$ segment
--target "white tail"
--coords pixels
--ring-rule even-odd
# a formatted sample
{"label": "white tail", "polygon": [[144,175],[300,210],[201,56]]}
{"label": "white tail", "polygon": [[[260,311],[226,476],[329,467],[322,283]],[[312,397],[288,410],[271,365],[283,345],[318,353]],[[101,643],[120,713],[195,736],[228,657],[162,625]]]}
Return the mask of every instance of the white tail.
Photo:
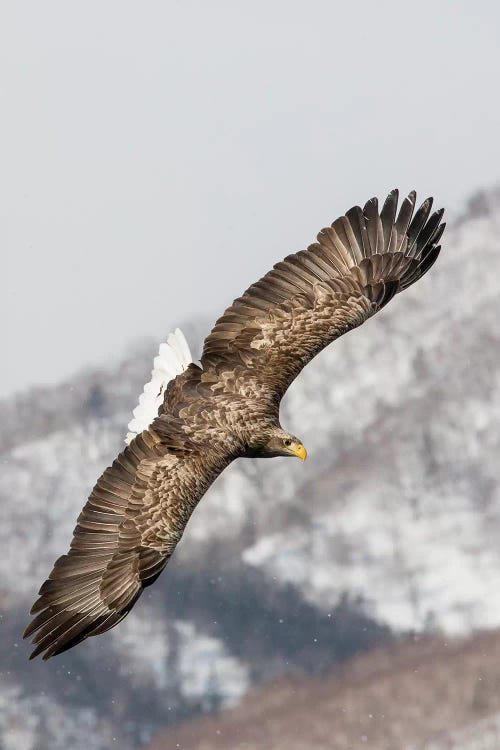
{"label": "white tail", "polygon": [[151,424],[158,414],[158,410],[163,401],[165,389],[169,381],[186,370],[192,359],[188,344],[181,330],[177,328],[173,333],[169,334],[167,342],[160,345],[158,355],[154,360],[154,367],[151,373],[151,379],[144,387],[144,392],[140,395],[138,405],[133,411],[133,418],[128,425],[128,432],[125,440],[127,444]]}

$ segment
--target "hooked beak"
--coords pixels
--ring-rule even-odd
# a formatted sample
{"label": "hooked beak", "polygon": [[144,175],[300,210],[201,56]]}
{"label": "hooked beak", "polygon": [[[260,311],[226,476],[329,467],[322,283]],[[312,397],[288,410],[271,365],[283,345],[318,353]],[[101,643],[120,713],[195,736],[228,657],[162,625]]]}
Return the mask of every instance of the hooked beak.
{"label": "hooked beak", "polygon": [[302,444],[297,444],[293,449],[293,454],[300,458],[303,462],[306,460],[307,456],[307,452],[305,448]]}

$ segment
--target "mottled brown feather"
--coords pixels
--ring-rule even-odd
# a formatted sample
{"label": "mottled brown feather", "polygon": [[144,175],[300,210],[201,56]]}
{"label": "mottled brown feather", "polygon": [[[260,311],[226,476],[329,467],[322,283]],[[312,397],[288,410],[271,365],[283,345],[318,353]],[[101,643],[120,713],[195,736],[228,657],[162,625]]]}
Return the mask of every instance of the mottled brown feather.
{"label": "mottled brown feather", "polygon": [[[280,262],[231,306],[217,322],[206,340],[201,362],[205,369],[214,368],[220,373],[233,367],[237,355],[247,364],[247,377],[254,379],[256,396],[268,395],[278,401],[305,364],[323,348],[340,335],[360,324],[382,307],[399,291],[420,278],[437,256],[436,244],[444,228],[440,223],[442,212],[438,212],[428,219],[433,199],[425,200],[412,220],[416,197],[415,191],[410,193],[397,212],[398,192],[391,191],[379,215],[376,198],[367,202],[363,210],[357,205],[318,234],[318,243]],[[235,312],[239,312],[238,325],[230,331],[225,329],[226,316],[232,320]],[[263,298],[267,301],[259,307],[258,300]]]}
{"label": "mottled brown feather", "polygon": [[[157,432],[152,428],[134,440],[99,479],[79,517],[69,552],[57,560],[49,577],[40,590],[40,596],[30,612],[37,615],[25,631],[25,637],[31,637],[36,646],[31,659],[44,651],[44,659],[64,651],[82,640],[112,627],[127,614],[146,586],[154,581],[168,561],[197,502],[224,466],[219,455],[211,458],[209,452],[194,454],[188,440],[183,457],[172,455]],[[177,434],[171,442],[180,442]]]}

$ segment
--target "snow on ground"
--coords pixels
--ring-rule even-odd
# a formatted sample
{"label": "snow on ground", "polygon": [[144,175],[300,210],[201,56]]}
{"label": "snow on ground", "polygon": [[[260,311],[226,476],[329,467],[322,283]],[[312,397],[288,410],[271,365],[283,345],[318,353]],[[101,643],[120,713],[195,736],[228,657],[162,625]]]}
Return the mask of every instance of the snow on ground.
{"label": "snow on ground", "polygon": [[144,601],[139,613],[134,609],[118,628],[111,630],[112,646],[121,656],[121,672],[123,676],[132,675],[136,682],[143,680],[147,682],[153,677],[157,689],[164,689],[173,685],[172,677],[186,698],[203,702],[207,695],[217,698],[218,703],[223,707],[235,705],[249,687],[249,672],[248,667],[229,654],[221,640],[203,633],[190,622],[178,620],[171,622],[161,617]]}

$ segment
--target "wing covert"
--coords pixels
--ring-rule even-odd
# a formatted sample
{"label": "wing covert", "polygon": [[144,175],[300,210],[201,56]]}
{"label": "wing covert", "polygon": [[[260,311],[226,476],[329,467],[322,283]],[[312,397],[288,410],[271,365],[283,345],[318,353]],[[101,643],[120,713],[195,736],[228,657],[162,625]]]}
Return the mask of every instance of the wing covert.
{"label": "wing covert", "polygon": [[234,368],[245,372],[248,380],[271,390],[274,399],[280,399],[299,372],[317,353],[342,334],[361,324],[386,304],[395,294],[409,286],[422,276],[435,261],[440,251],[439,240],[445,227],[441,222],[443,210],[431,214],[432,198],[426,199],[413,217],[416,195],[412,191],[397,210],[398,190],[392,190],[379,213],[377,198],[372,198],[362,209],[357,205],[318,234],[317,243],[284,259],[233,303],[218,320],[205,342],[201,361],[204,368],[214,368],[218,371]]}
{"label": "wing covert", "polygon": [[109,630],[122,620],[134,605],[145,587],[154,582],[169,560],[197,503],[222,467],[210,462],[209,454],[177,449],[175,453],[166,448],[163,440],[153,428],[137,436],[97,481],[78,519],[69,552],[57,560],[51,573],[39,591],[39,597],[30,611],[36,617],[26,629],[24,637],[31,637],[36,647],[30,658],[44,652],[44,659],[65,651],[88,637]]}

